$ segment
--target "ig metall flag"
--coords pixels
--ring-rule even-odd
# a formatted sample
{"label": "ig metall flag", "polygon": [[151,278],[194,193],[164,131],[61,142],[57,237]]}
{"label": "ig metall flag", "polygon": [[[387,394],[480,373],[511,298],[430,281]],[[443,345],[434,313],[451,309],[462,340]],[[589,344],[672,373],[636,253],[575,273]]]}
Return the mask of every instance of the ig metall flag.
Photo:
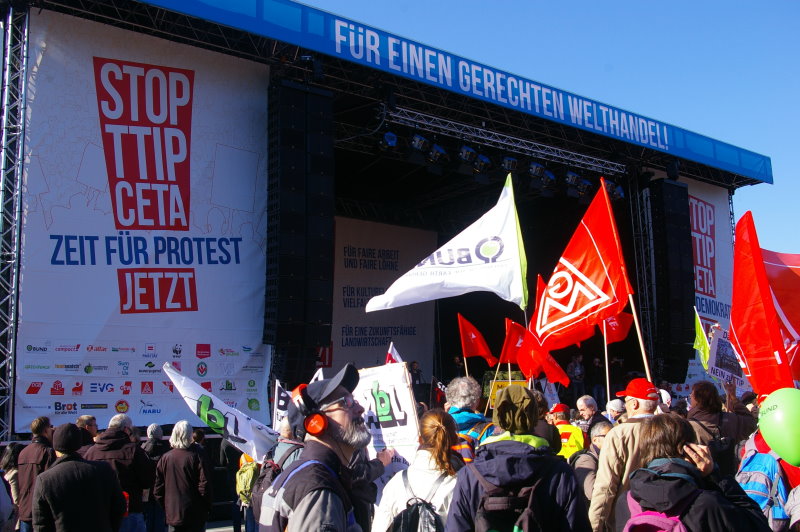
{"label": "ig metall flag", "polygon": [[279,434],[275,431],[238,410],[227,405],[220,399],[191,379],[181,374],[167,361],[161,368],[173,382],[177,392],[181,395],[191,411],[195,414],[210,428],[221,435],[240,450],[259,461],[277,445]]}
{"label": "ig metall flag", "polygon": [[384,294],[372,298],[366,305],[367,312],[392,308],[459,295],[475,291],[489,291],[508,301],[516,303],[524,310],[527,306],[528,291],[526,282],[527,264],[514,198],[511,175],[509,173],[497,204],[479,219],[440,248],[422,260],[411,270],[395,281]]}

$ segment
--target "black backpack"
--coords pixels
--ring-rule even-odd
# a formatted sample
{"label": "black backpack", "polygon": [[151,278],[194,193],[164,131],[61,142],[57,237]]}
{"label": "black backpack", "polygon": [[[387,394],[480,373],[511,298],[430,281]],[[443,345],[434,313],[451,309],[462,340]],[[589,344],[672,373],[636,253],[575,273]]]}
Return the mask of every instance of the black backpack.
{"label": "black backpack", "polygon": [[297,450],[304,447],[303,443],[297,442],[290,446],[279,459],[276,463],[271,459],[266,459],[253,486],[251,494],[251,506],[256,522],[259,520],[263,495],[273,482],[283,470],[285,461]]}
{"label": "black backpack", "polygon": [[474,532],[515,532],[519,531],[528,532],[539,532],[546,529],[540,520],[542,514],[540,509],[536,491],[557,459],[553,458],[542,458],[542,467],[535,482],[531,485],[512,487],[508,488],[494,485],[479,473],[473,464],[467,464],[483,488],[484,492],[481,497],[474,519]]}
{"label": "black backpack", "polygon": [[411,493],[412,497],[407,502],[406,508],[395,516],[387,532],[444,532],[444,525],[440,517],[436,512],[430,501],[445,478],[446,474],[441,474],[436,480],[427,496],[423,499],[416,496],[410,486],[408,480],[408,471],[407,469],[402,472],[402,477],[406,492]]}
{"label": "black backpack", "polygon": [[739,463],[736,453],[737,442],[732,437],[722,436],[721,428],[723,423],[723,417],[721,412],[718,421],[717,427],[713,432],[706,427],[702,422],[697,422],[697,425],[712,438],[708,443],[709,450],[712,456],[714,463],[718,465],[721,474],[732,476],[736,475]]}
{"label": "black backpack", "polygon": [[590,449],[583,449],[576,452],[571,455],[568,460],[568,464],[574,469],[577,461],[579,457],[588,454],[593,460],[596,466],[599,462],[598,457],[594,454],[590,453]]}

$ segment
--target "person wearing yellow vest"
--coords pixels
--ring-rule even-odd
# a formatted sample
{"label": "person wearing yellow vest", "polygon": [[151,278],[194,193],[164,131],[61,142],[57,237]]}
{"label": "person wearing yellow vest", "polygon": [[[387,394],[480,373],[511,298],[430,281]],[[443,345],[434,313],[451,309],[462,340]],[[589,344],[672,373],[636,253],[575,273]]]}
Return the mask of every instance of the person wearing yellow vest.
{"label": "person wearing yellow vest", "polygon": [[558,455],[567,459],[578,451],[584,449],[584,434],[580,428],[570,424],[568,420],[569,412],[569,408],[567,404],[560,403],[553,406],[550,412],[555,425],[561,436],[562,447]]}

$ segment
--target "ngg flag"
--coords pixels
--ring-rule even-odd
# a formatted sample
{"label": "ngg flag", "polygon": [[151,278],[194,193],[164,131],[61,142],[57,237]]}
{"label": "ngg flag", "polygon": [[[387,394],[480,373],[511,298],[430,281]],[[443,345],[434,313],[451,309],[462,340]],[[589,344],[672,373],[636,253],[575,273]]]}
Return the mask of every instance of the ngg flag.
{"label": "ngg flag", "polygon": [[778,319],[751,211],[747,211],[736,224],[734,255],[733,288],[729,335],[730,340],[753,390],[762,398],[779,388],[793,388],[794,384],[778,323]]}
{"label": "ngg flag", "polygon": [[766,273],[772,293],[779,326],[794,381],[800,381],[800,357],[797,353],[800,349],[800,295],[800,254],[790,254],[773,252],[765,249],[761,249]]}
{"label": "ngg flag", "polygon": [[260,460],[277,445],[279,434],[265,425],[236,409],[231,407],[196,382],[176,371],[169,362],[165,362],[162,369],[173,382],[177,392],[181,395],[192,412],[211,429],[220,434],[232,444],[255,459]]}
{"label": "ngg flag", "polygon": [[633,291],[629,283],[619,241],[618,234],[604,180],[601,178],[600,188],[563,253],[543,293],[539,295],[532,330],[545,348],[576,336],[582,336],[587,328],[599,323],[606,318],[620,313],[627,303],[627,298]]}
{"label": "ngg flag", "polygon": [[509,173],[497,204],[479,219],[440,248],[421,261],[411,270],[395,281],[384,294],[373,297],[366,305],[367,312],[392,308],[453,296],[475,291],[491,291],[506,300],[516,303],[524,310],[527,306],[527,263],[514,201],[512,181]]}

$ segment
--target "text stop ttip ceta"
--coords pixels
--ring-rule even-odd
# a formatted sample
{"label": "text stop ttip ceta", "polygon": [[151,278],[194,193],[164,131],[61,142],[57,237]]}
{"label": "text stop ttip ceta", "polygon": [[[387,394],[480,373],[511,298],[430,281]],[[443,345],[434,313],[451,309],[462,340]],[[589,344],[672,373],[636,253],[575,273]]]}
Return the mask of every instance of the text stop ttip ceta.
{"label": "text stop ttip ceta", "polygon": [[94,61],[95,83],[106,167],[117,229],[156,229],[185,231],[189,229],[191,135],[193,71],[96,57]]}

